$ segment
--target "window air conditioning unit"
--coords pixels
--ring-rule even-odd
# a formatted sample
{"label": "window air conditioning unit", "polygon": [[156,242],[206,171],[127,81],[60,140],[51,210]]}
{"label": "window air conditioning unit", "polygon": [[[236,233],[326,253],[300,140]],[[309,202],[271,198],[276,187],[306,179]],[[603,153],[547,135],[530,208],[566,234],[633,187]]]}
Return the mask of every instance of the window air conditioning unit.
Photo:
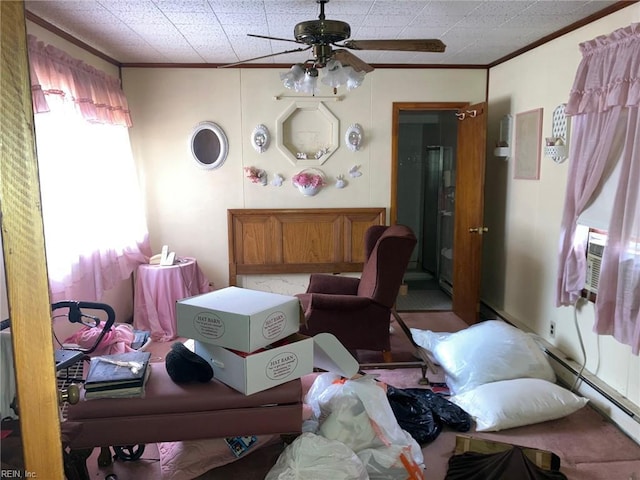
{"label": "window air conditioning unit", "polygon": [[598,290],[598,285],[602,260],[607,238],[607,235],[590,231],[589,233],[587,249],[587,268],[584,289],[590,293],[597,294]]}

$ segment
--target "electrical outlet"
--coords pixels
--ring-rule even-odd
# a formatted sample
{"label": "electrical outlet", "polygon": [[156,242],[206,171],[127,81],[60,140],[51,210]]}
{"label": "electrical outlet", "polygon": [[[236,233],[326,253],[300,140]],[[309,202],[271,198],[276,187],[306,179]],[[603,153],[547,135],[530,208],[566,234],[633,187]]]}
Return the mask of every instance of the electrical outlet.
{"label": "electrical outlet", "polygon": [[555,321],[552,321],[550,322],[549,333],[551,337],[555,337],[556,329],[556,325]]}

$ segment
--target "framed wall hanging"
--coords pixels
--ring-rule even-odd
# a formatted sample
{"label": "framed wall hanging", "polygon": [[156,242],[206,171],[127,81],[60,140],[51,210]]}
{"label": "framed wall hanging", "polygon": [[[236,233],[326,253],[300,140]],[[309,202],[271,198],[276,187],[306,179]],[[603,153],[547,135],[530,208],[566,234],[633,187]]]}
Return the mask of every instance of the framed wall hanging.
{"label": "framed wall hanging", "polygon": [[515,137],[515,167],[514,178],[519,179],[531,179],[535,180],[539,179],[540,171],[541,143],[542,127],[543,109],[540,108],[523,112],[516,114]]}

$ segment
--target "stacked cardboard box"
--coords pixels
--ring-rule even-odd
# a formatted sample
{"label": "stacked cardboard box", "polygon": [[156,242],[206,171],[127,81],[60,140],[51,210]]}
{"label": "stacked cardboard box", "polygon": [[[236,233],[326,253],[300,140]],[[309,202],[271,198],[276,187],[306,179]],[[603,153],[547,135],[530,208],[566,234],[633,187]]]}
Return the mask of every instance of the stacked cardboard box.
{"label": "stacked cardboard box", "polygon": [[247,395],[261,391],[301,377],[313,371],[314,365],[327,370],[337,371],[346,376],[352,376],[358,371],[358,364],[332,335],[321,335],[311,338],[298,333],[301,315],[299,300],[295,297],[235,287],[228,287],[216,291],[181,300],[176,303],[177,331],[179,335],[194,340],[194,351],[211,364],[216,379]]}

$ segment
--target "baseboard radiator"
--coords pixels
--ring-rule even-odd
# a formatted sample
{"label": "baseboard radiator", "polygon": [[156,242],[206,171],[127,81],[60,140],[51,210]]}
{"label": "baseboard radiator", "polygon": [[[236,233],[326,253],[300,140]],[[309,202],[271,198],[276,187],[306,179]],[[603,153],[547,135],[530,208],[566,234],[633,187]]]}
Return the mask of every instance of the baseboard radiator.
{"label": "baseboard radiator", "polygon": [[[597,377],[586,370],[581,371],[581,365],[571,359],[567,358],[565,354],[541,337],[537,336],[537,340],[543,350],[547,355],[550,363],[558,378],[558,382],[569,389],[576,385],[574,392],[588,399],[592,407],[613,423],[622,431],[640,445],[640,407],[623,396]],[[526,326],[507,314],[483,302],[483,306],[491,312],[496,317],[501,319],[528,333],[533,333]],[[579,375],[579,381],[575,382]]]}

